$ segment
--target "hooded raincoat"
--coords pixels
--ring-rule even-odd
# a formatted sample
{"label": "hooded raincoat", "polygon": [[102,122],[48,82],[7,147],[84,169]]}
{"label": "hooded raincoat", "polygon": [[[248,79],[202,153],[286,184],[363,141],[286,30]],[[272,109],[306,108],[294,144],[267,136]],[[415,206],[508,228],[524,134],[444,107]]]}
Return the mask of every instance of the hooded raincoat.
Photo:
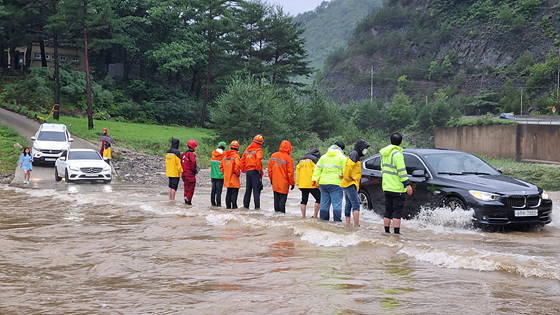
{"label": "hooded raincoat", "polygon": [[406,192],[406,187],[410,182],[407,173],[403,153],[402,155],[403,148],[395,145],[390,145],[380,150],[382,157],[381,163],[382,177],[382,187],[383,191],[402,193]]}
{"label": "hooded raincoat", "polygon": [[296,183],[299,189],[314,189],[319,187],[317,186],[312,186],[313,182],[312,177],[315,167],[320,157],[320,151],[317,149],[311,149],[298,163],[296,169]]}
{"label": "hooded raincoat", "polygon": [[211,165],[211,178],[214,179],[221,179],[225,178],[223,173],[220,169],[221,162],[224,157],[226,154],[226,152],[220,148],[218,148],[212,152]]}
{"label": "hooded raincoat", "polygon": [[225,155],[220,164],[220,169],[224,175],[224,186],[228,188],[240,188],[240,179],[239,177],[241,173],[240,162],[240,158],[237,150],[230,149]]}
{"label": "hooded raincoat", "polygon": [[167,152],[165,166],[166,164],[166,177],[181,177],[183,170],[181,163],[181,159],[180,158],[181,154],[179,150],[179,139],[173,137],[171,147]]}
{"label": "hooded raincoat", "polygon": [[347,158],[339,147],[334,145],[328,149],[327,153],[320,158],[313,172],[312,181],[317,181],[321,185],[335,185],[340,186],[341,181],[340,177],[343,173],[345,168]]}
{"label": "hooded raincoat", "polygon": [[262,177],[263,166],[262,165],[263,151],[260,144],[253,142],[246,148],[241,158],[241,170],[245,173],[250,170],[256,170],[260,172]]}
{"label": "hooded raincoat", "polygon": [[269,179],[271,179],[273,191],[283,194],[288,194],[290,187],[291,186],[295,185],[293,160],[290,155],[292,151],[292,147],[290,141],[284,140],[281,144],[278,152],[272,154],[268,166]]}
{"label": "hooded raincoat", "polygon": [[360,180],[361,182],[362,172],[360,158],[363,156],[362,151],[370,146],[368,142],[364,140],[358,140],[355,145],[353,150],[348,157],[344,171],[342,180],[340,186],[344,188],[352,185],[356,185],[356,189],[359,190]]}

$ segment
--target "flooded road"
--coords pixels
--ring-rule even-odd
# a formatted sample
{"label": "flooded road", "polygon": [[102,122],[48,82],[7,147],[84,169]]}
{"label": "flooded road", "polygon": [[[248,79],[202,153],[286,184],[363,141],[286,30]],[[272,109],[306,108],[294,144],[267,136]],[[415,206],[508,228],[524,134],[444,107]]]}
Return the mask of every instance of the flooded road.
{"label": "flooded road", "polygon": [[299,191],[290,193],[285,216],[274,214],[270,188],[264,190],[261,211],[215,209],[209,206],[209,187],[197,187],[192,208],[167,200],[167,188],[116,182],[109,184],[68,184],[52,180],[35,180],[30,185],[0,186],[0,314],[7,314],[293,314],[424,314],[437,312],[447,314],[560,314],[560,201],[556,193],[552,223],[540,230],[491,233],[469,228],[470,213],[439,209],[403,223],[403,236],[382,234],[381,218],[370,212],[362,212],[362,227],[358,229],[331,222],[300,218]]}

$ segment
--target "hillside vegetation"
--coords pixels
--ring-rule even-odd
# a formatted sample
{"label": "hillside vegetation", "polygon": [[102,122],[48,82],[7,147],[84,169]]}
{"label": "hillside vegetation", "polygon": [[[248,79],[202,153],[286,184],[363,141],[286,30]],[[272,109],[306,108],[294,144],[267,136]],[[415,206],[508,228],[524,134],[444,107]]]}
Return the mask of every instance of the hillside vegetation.
{"label": "hillside vegetation", "polygon": [[400,89],[406,95],[423,104],[435,97],[437,91],[444,92],[451,101],[450,105],[465,115],[505,112],[539,112],[543,114],[551,113],[551,108],[558,105],[557,84],[560,22],[559,17],[560,5],[557,1],[521,0],[492,1],[488,0],[446,0],[432,1],[391,0],[385,2],[384,7],[371,13],[358,24],[350,38],[348,48],[331,54],[327,60],[320,86],[326,94],[341,102],[369,99],[373,82],[373,97],[386,101],[391,100]]}
{"label": "hillside vegetation", "polygon": [[303,38],[306,40],[305,47],[308,53],[308,59],[311,67],[319,70],[323,69],[324,62],[329,54],[346,47],[348,37],[359,21],[364,17],[375,9],[381,8],[382,4],[382,0],[333,0],[329,1],[323,1],[315,10],[302,13],[297,15],[293,20],[300,23],[300,28],[304,29]]}

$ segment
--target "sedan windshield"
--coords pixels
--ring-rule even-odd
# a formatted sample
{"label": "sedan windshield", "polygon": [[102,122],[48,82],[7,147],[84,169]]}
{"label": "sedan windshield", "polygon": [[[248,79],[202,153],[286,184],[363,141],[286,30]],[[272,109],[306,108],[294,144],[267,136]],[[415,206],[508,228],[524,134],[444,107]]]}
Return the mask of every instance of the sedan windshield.
{"label": "sedan windshield", "polygon": [[64,132],[50,131],[43,131],[41,132],[40,132],[37,138],[37,140],[46,141],[53,141],[64,142],[66,141],[66,137]]}
{"label": "sedan windshield", "polygon": [[435,154],[425,155],[424,158],[429,165],[439,174],[460,175],[474,174],[477,175],[499,175],[500,173],[485,162],[479,158],[471,154],[465,153],[454,154],[443,153],[439,154]]}
{"label": "sedan windshield", "polygon": [[100,156],[97,152],[93,151],[71,151],[68,156],[68,160],[101,160]]}

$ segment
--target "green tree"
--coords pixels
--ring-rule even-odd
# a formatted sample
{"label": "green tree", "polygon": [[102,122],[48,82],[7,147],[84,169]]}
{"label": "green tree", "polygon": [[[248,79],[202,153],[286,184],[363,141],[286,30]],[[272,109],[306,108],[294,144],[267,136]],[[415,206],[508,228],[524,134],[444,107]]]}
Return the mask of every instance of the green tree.
{"label": "green tree", "polygon": [[394,131],[401,130],[410,125],[412,122],[414,115],[413,109],[410,98],[403,92],[397,92],[393,97],[392,101],[388,108],[388,115],[391,123],[390,128]]}

